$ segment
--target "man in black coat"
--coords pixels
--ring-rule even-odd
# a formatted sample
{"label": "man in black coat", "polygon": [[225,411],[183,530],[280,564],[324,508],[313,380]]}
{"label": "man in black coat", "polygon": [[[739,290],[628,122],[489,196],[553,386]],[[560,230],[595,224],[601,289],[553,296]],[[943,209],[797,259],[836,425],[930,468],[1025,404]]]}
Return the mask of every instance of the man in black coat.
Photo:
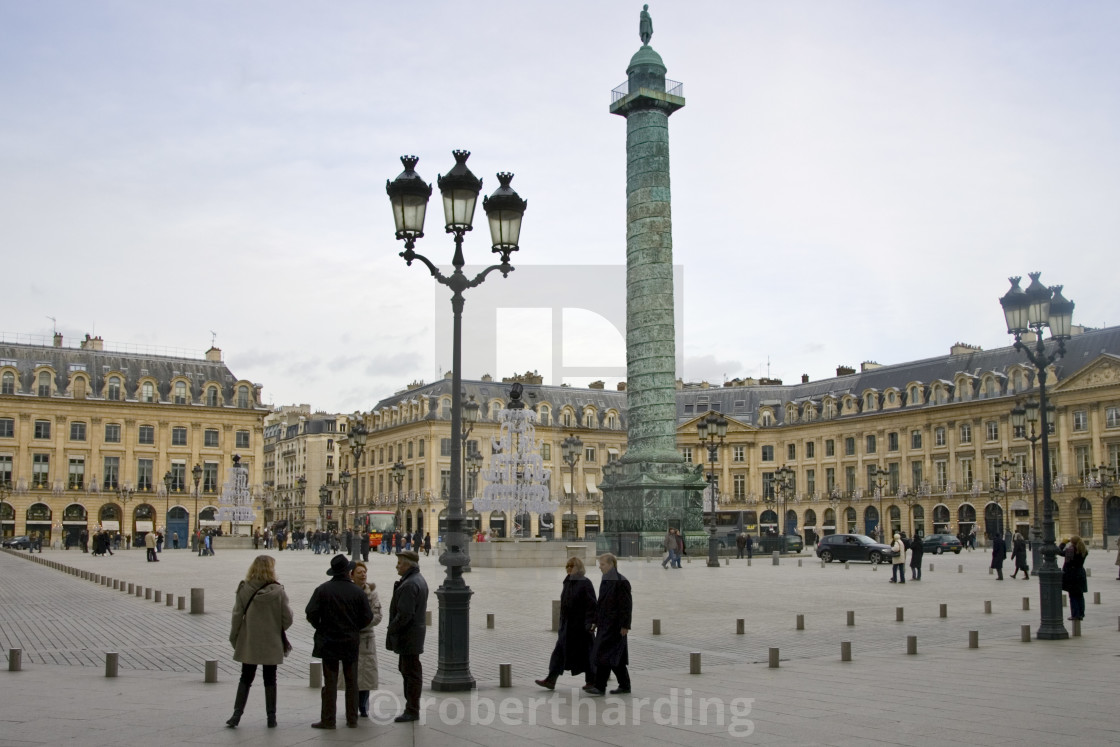
{"label": "man in black coat", "polygon": [[350,563],[344,554],[333,556],[327,574],[333,578],[316,588],[305,609],[306,618],[315,630],[313,656],[321,658],[324,683],[321,693],[322,699],[320,721],[311,725],[318,729],[335,729],[337,690],[340,664],[346,685],[345,704],[347,726],[356,727],[358,723],[358,698],[357,669],[361,629],[373,621],[373,614],[365,592],[350,580]]}
{"label": "man in black coat", "polygon": [[419,720],[423,675],[420,656],[423,652],[426,629],[425,621],[428,590],[426,582],[418,570],[419,555],[412,551],[397,552],[397,571],[401,578],[395,583],[389,613],[389,620],[386,633],[386,648],[399,656],[398,668],[404,681],[405,708],[403,713],[395,718],[398,723]]}
{"label": "man in black coat", "polygon": [[598,595],[595,638],[590,656],[596,682],[591,688],[586,688],[587,693],[594,696],[600,696],[604,694],[609,676],[613,671],[618,681],[618,689],[611,690],[611,694],[627,694],[631,692],[631,681],[627,670],[628,658],[627,634],[631,626],[632,606],[632,593],[629,581],[617,571],[617,558],[612,554],[606,553],[599,557],[598,565],[603,574]]}

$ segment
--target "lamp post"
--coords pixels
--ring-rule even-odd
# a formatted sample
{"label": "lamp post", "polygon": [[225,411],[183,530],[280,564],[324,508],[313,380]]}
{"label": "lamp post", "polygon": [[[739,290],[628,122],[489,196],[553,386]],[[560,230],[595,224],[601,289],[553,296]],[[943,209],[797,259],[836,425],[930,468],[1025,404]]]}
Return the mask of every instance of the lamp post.
{"label": "lamp post", "polygon": [[348,498],[348,487],[352,479],[352,476],[349,470],[343,470],[339,476],[339,482],[341,487],[340,494],[340,501],[341,517],[339,523],[339,529],[340,533],[345,531],[346,527],[347,504]]}
{"label": "lamp post", "polygon": [[[1,482],[0,483],[0,538],[6,536],[4,533],[4,508],[5,502],[10,495],[11,491],[11,485],[10,481],[6,480]],[[14,531],[14,506],[12,506],[13,512],[13,533]]]}
{"label": "lamp post", "polygon": [[[452,434],[462,433],[461,366],[463,291],[481,284],[490,272],[498,269],[505,278],[514,269],[509,261],[511,252],[517,251],[522,218],[527,204],[509,186],[513,173],[498,173],[499,189],[482,203],[489,220],[493,252],[500,255],[501,264],[489,266],[471,279],[462,272],[465,262],[462,245],[465,233],[471,230],[476,202],[483,183],[466,166],[469,151],[453,151],[456,165],[437,181],[443,200],[446,232],[454,234],[453,272],[446,276],[428,259],[414,251],[416,240],[422,237],[427,203],[433,189],[414,170],[418,157],[402,156],[403,172],[385,187],[392,204],[397,239],[405,241],[405,249],[400,254],[410,267],[414,260],[422,261],[436,281],[452,290],[453,334],[452,374]],[[440,616],[438,668],[431,685],[435,691],[459,691],[473,689],[475,685],[469,662],[469,609],[472,592],[462,578],[463,568],[469,562],[463,530],[464,514],[461,479],[462,449],[459,439],[452,439],[447,548],[439,560],[447,568],[445,580],[436,593],[439,600]]]}
{"label": "lamp post", "polygon": [[789,533],[788,523],[786,519],[784,506],[787,499],[793,497],[796,487],[796,474],[794,470],[786,465],[775,471],[774,486],[778,498],[779,512],[779,530],[780,534],[779,549],[783,554],[787,548],[786,538]]}
{"label": "lamp post", "polygon": [[164,524],[166,526],[167,517],[169,513],[169,500],[170,494],[174,480],[172,473],[168,470],[164,476],[163,480],[165,488],[165,503]]}
{"label": "lamp post", "polygon": [[1104,464],[1091,468],[1092,477],[1090,486],[1101,489],[1102,503],[1102,548],[1108,550],[1107,505],[1109,494],[1116,484],[1117,468]]}
{"label": "lamp post", "polygon": [[907,507],[908,511],[907,520],[907,526],[911,531],[909,536],[913,539],[917,538],[916,530],[914,526],[912,509],[914,504],[920,499],[919,489],[915,488],[911,490],[905,490],[900,493],[900,497]]}
{"label": "lamp post", "polygon": [[884,541],[889,538],[883,536],[891,533],[889,526],[884,532],[883,493],[889,486],[889,471],[879,466],[871,473],[874,478],[874,487],[879,506],[879,528],[878,526],[879,540],[881,543],[890,544]]}
{"label": "lamp post", "polygon": [[192,470],[192,474],[194,485],[194,514],[195,526],[193,534],[193,540],[192,549],[201,555],[200,522],[198,511],[199,488],[203,470],[201,465],[196,463]]}
{"label": "lamp post", "polygon": [[122,505],[122,515],[123,521],[121,531],[122,535],[131,536],[131,533],[126,533],[128,512],[127,505],[134,495],[134,490],[127,487],[120,487],[118,490],[118,495]]}
{"label": "lamp post", "polygon": [[707,448],[710,467],[708,475],[709,490],[711,501],[708,547],[708,567],[719,567],[718,548],[718,540],[716,536],[716,510],[717,506],[716,493],[717,489],[716,482],[715,466],[718,456],[719,448],[724,441],[727,430],[727,420],[716,412],[710,412],[706,417],[697,422],[698,435],[701,445]]}
{"label": "lamp post", "polygon": [[1037,400],[1027,400],[1024,404],[1015,406],[1011,411],[1013,427],[1026,439],[1031,443],[1031,481],[1033,497],[1032,516],[1032,522],[1030,532],[1030,543],[1032,554],[1031,566],[1033,575],[1037,576],[1041,565],[1041,541],[1042,533],[1038,502],[1038,486],[1035,444],[1041,439],[1041,434],[1037,428],[1039,417],[1039,408]]}
{"label": "lamp post", "polygon": [[316,527],[317,530],[322,530],[324,525],[325,513],[325,506],[329,503],[330,497],[330,488],[328,488],[326,484],[320,485],[319,492],[318,521]]}
{"label": "lamp post", "polygon": [[[1056,552],[1051,495],[1051,468],[1049,451],[1046,384],[1049,366],[1065,354],[1065,340],[1070,337],[1074,304],[1061,295],[1062,285],[1048,288],[1039,282],[1040,273],[1029,273],[1032,282],[1025,292],[1019,287],[1020,277],[1010,277],[1011,287],[1000,300],[1005,316],[1008,333],[1015,337],[1014,349],[1024,353],[1036,370],[1039,389],[1039,403],[1043,482],[1043,557],[1040,571],[1041,621],[1036,637],[1051,640],[1069,638],[1062,619],[1061,592],[1061,572],[1056,563]],[[1048,327],[1057,347],[1047,351],[1042,334],[1043,329]],[[1032,332],[1035,340],[1024,343],[1023,336]]]}
{"label": "lamp post", "polygon": [[1017,465],[1015,462],[1008,458],[1004,458],[995,464],[998,469],[999,489],[1002,494],[1004,505],[1000,532],[1003,536],[1005,542],[1005,546],[1011,547],[1011,529],[1009,501],[1009,485],[1012,474],[1011,468]]}
{"label": "lamp post", "polygon": [[360,536],[356,529],[359,501],[358,497],[360,461],[368,436],[368,431],[360,418],[355,416],[349,419],[349,429],[348,440],[353,459],[352,464],[354,471],[352,476],[353,486],[351,501],[354,511],[354,518],[353,522],[348,522],[345,508],[342,517],[342,529],[352,529],[350,536],[350,552],[352,561],[357,562],[360,558]]}
{"label": "lamp post", "polygon": [[391,467],[391,477],[396,483],[397,488],[396,503],[396,524],[398,531],[403,530],[403,515],[402,486],[406,471],[406,467],[402,461],[398,461]]}
{"label": "lamp post", "polygon": [[[469,399],[462,404],[462,420],[465,425],[462,435],[463,486],[463,513],[467,514],[466,500],[471,497],[467,475],[473,467],[476,473],[480,468],[482,456],[473,450],[468,450],[468,440],[478,419],[481,407],[472,394]],[[469,571],[470,565],[464,566],[464,572]],[[469,548],[469,540],[464,546]],[[461,396],[466,393],[461,392]],[[475,461],[477,457],[477,465]]]}
{"label": "lamp post", "polygon": [[576,465],[582,456],[583,443],[581,439],[574,435],[570,435],[561,442],[563,461],[568,465],[570,472],[570,497],[571,535],[569,539],[574,540],[578,539],[578,522],[574,508],[576,494],[575,489],[576,483],[574,475]]}
{"label": "lamp post", "polygon": [[[482,454],[476,451],[463,456],[467,472],[471,479],[467,483],[466,498],[474,498],[477,487],[477,476],[481,469],[483,460]],[[472,522],[471,527],[471,534],[476,531],[481,527],[476,527]],[[464,572],[470,571],[470,566],[465,566]]]}

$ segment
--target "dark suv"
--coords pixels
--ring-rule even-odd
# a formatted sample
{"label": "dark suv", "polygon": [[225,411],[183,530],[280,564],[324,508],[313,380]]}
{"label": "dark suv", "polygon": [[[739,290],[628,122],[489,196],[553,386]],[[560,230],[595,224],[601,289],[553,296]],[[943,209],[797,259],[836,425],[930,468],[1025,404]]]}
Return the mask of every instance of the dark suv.
{"label": "dark suv", "polygon": [[894,554],[890,546],[880,543],[865,535],[859,534],[835,534],[822,537],[818,543],[816,555],[826,562],[839,561],[865,561],[873,563],[889,562]]}
{"label": "dark suv", "polygon": [[941,554],[951,551],[956,554],[960,553],[962,549],[962,544],[958,538],[950,534],[932,534],[924,536],[922,540],[924,553]]}

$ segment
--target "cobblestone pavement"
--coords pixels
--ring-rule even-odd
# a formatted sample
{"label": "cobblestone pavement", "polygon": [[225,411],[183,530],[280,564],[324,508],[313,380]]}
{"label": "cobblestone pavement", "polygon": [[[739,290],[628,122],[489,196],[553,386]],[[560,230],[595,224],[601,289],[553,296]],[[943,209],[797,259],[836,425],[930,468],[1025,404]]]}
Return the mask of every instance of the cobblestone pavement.
{"label": "cobblestone pavement", "polygon": [[[947,741],[1040,744],[1079,734],[1079,744],[1116,744],[1120,733],[1108,717],[1070,719],[1068,708],[1086,708],[1114,688],[1120,593],[1112,552],[1093,551],[1084,635],[1064,642],[1020,642],[1020,625],[1038,625],[1038,582],[990,577],[987,557],[979,552],[926,558],[923,581],[889,585],[889,566],[821,564],[813,558],[754,559],[708,569],[702,559],[668,571],[656,561],[622,560],[620,569],[634,584],[635,609],[630,651],[636,689],[661,698],[680,687],[700,698],[754,698],[750,743],[781,740],[798,744],[943,744]],[[36,557],[188,598],[192,587],[205,589],[206,614],[195,615],[29,561],[26,553],[0,552],[0,647],[23,649],[24,672],[10,674],[31,687],[0,701],[0,744],[112,743],[110,725],[158,715],[166,729],[182,721],[182,741],[245,743],[247,731],[214,729],[222,720],[208,713],[201,726],[198,710],[227,709],[237,671],[227,639],[232,594],[255,552],[231,551],[203,559],[184,550],[163,552],[160,563],[146,563],[143,551],[125,551],[106,558],[49,549]],[[559,596],[562,568],[475,569],[466,578],[474,593],[471,610],[471,666],[482,696],[530,698],[545,694],[530,683],[544,672],[555,635],[551,630],[551,601]],[[537,726],[494,724],[452,728],[453,718],[441,715],[415,733],[410,725],[364,725],[360,736],[344,729],[329,738],[352,742],[377,736],[378,744],[526,743],[571,744],[727,743],[727,726],[643,723],[618,729],[599,723]],[[278,575],[288,591],[297,621],[289,635],[296,649],[280,670],[284,712],[301,723],[250,738],[285,745],[324,738],[304,727],[316,714],[316,699],[306,686],[312,633],[301,612],[314,586],[325,580],[329,557],[291,551],[277,554]],[[93,701],[64,724],[42,725],[19,702],[55,692],[67,667],[75,674],[63,678],[79,699]],[[378,584],[386,612],[395,575],[393,558],[371,555],[371,578]],[[395,655],[379,650],[383,689],[400,692]],[[119,651],[121,676],[113,681],[102,678],[105,651]],[[201,685],[202,662],[218,659],[222,686]],[[436,627],[431,628],[423,661],[427,678],[436,671]],[[433,592],[444,576],[434,555],[420,564]],[[512,663],[515,688],[498,690],[499,663]],[[703,675],[687,675],[691,652],[702,653]],[[840,641],[851,641],[854,662],[839,664]],[[769,648],[780,648],[781,668],[767,668]],[[906,638],[917,635],[919,656],[906,656]],[[968,631],[979,631],[981,649],[967,649]],[[125,696],[129,703],[102,701],[109,691]],[[429,601],[434,623],[439,623],[434,593]],[[495,614],[495,629],[486,629],[486,614]],[[660,619],[661,635],[652,635],[652,620]],[[855,611],[855,626],[846,625],[846,611]],[[744,619],[745,635],[735,634],[738,618]],[[798,614],[804,615],[804,631],[794,625]],[[897,607],[904,608],[904,622],[896,622]]]}

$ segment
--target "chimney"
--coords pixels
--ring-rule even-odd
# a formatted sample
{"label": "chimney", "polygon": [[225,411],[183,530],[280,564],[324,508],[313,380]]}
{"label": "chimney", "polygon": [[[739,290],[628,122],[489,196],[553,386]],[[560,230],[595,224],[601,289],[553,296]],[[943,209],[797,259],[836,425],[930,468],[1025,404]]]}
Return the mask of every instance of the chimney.
{"label": "chimney", "polygon": [[626,391],[627,387],[627,382],[625,381],[620,381],[617,385],[617,391]]}
{"label": "chimney", "polygon": [[87,333],[84,340],[81,343],[81,349],[86,350],[103,351],[103,340],[100,336],[92,337]]}
{"label": "chimney", "polygon": [[588,388],[594,390],[603,390],[605,387],[605,382],[601,380],[597,380],[599,381],[592,382],[588,384]]}
{"label": "chimney", "polygon": [[808,384],[810,379],[808,374],[802,374],[801,379],[801,383],[806,384],[807,382]]}
{"label": "chimney", "polygon": [[836,369],[836,375],[837,377],[854,374],[855,373],[855,369],[845,365],[839,365]]}
{"label": "chimney", "polygon": [[882,367],[882,365],[874,361],[866,361],[861,364],[861,372],[865,372],[877,369]]}
{"label": "chimney", "polygon": [[63,336],[61,333],[55,332],[53,336],[53,346],[56,348],[61,348],[63,344]]}
{"label": "chimney", "polygon": [[205,360],[213,362],[222,362],[221,350],[213,345],[205,354]]}

